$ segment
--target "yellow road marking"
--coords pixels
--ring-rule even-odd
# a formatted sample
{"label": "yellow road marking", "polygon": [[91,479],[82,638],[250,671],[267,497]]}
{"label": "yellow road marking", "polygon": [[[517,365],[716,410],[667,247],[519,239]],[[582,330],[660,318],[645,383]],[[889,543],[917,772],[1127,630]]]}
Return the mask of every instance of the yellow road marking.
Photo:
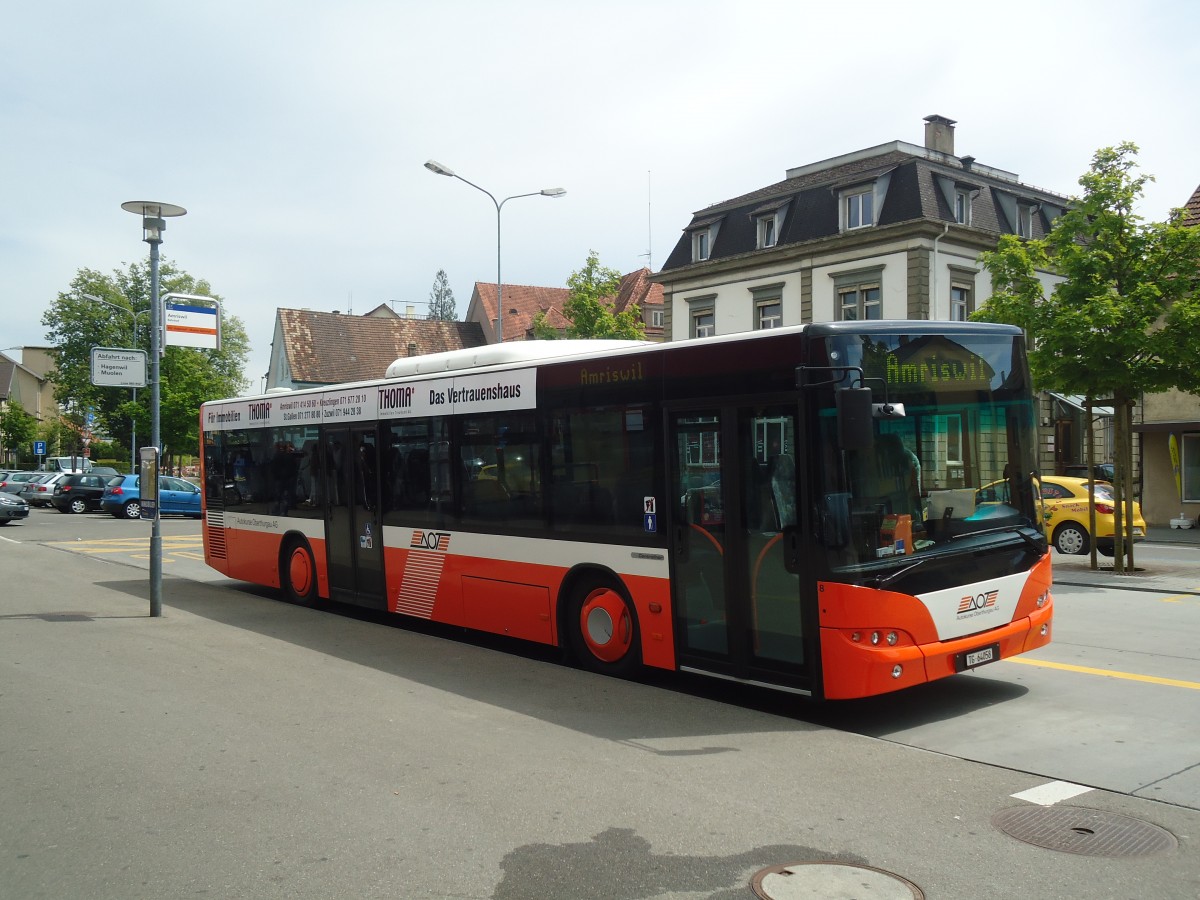
{"label": "yellow road marking", "polygon": [[1009,658],[1008,662],[1113,678],[1191,689],[1200,691],[1200,683],[1125,672],[1115,671],[1019,657],[1020,658]]}

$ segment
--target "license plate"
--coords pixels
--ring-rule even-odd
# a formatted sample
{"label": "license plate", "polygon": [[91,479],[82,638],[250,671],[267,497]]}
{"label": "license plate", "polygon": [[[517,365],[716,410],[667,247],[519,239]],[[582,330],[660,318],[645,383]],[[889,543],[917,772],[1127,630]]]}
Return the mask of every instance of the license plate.
{"label": "license plate", "polygon": [[994,644],[960,654],[956,658],[956,671],[963,671],[996,661],[1000,658],[999,644]]}

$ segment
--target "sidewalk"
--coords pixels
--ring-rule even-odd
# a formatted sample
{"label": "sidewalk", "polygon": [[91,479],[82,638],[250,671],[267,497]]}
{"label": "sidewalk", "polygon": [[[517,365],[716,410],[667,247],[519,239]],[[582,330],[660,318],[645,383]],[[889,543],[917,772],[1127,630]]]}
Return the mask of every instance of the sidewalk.
{"label": "sidewalk", "polygon": [[[1134,555],[1135,571],[1129,574],[1115,575],[1111,558],[1098,556],[1098,569],[1090,569],[1090,555],[1068,556],[1052,551],[1054,582],[1058,584],[1152,590],[1171,593],[1200,595],[1200,529],[1174,529],[1164,526],[1149,526],[1145,541],[1136,544]],[[1195,554],[1183,553],[1178,560],[1166,561],[1140,559],[1138,551],[1155,544],[1166,544],[1195,548]]]}

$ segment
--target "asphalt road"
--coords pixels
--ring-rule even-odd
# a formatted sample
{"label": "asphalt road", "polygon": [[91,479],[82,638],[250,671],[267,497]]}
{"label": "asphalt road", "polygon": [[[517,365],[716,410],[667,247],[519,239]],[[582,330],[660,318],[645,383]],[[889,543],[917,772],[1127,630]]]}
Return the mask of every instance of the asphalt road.
{"label": "asphalt road", "polygon": [[[69,517],[48,511],[0,533],[0,853],[0,897],[235,897],[750,898],[750,877],[763,866],[813,860],[878,868],[908,878],[930,898],[1189,898],[1200,896],[1200,739],[1196,653],[1187,646],[1200,606],[1128,588],[1059,587],[1055,643],[1022,663],[1008,662],[890,698],[816,708],[782,695],[664,673],[633,683],[602,678],[562,665],[553,653],[429,628],[392,627],[362,617],[296,608],[210,572],[197,558],[198,522],[164,520],[164,617],[150,620],[143,553],[150,526],[96,516]],[[1145,856],[1103,856],[1047,849],[1016,840],[993,820],[1007,810],[1056,811],[1166,829],[1177,844]]]}

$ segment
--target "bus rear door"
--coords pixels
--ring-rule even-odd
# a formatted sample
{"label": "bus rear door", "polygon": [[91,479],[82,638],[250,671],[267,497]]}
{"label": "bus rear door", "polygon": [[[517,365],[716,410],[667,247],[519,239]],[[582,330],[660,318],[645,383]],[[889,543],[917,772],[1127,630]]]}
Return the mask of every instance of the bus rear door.
{"label": "bus rear door", "polygon": [[326,429],[322,436],[327,493],[327,547],[329,580],[331,599],[379,609],[386,609],[382,538],[379,507],[377,434],[374,427],[336,428]]}

